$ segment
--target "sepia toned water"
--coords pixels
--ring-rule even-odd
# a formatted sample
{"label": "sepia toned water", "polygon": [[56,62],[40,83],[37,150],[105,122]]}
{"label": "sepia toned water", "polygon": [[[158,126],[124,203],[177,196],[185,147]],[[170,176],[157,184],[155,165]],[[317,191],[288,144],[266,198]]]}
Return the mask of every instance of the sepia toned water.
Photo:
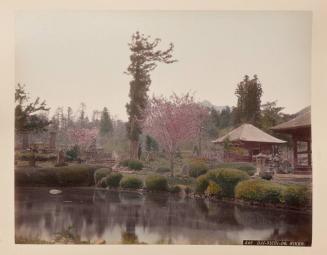
{"label": "sepia toned water", "polygon": [[95,241],[102,239],[109,243],[116,244],[129,243],[168,244],[242,244],[242,240],[278,240],[311,241],[311,215],[278,210],[253,208],[230,204],[222,202],[211,202],[165,194],[141,194],[134,192],[120,192],[100,190],[89,188],[62,188],[63,193],[59,195],[49,195],[49,188],[17,188],[15,198],[15,237],[36,238],[43,240],[53,240],[54,236],[70,228],[72,232],[83,240]]}

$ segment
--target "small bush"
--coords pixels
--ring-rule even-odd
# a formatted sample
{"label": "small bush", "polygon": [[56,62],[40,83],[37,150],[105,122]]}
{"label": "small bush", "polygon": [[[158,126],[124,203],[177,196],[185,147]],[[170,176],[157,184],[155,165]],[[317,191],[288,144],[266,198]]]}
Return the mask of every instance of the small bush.
{"label": "small bush", "polygon": [[284,191],[284,198],[285,204],[292,206],[305,206],[308,202],[309,201],[308,194],[308,190],[306,186],[300,185],[290,185],[286,187]]}
{"label": "small bush", "polygon": [[208,185],[206,190],[205,193],[206,195],[211,196],[219,197],[221,194],[222,190],[220,186],[214,182],[213,181],[209,181],[209,185]]}
{"label": "small bush", "polygon": [[206,190],[209,184],[209,180],[208,180],[207,176],[203,175],[201,176],[199,176],[196,181],[195,192],[199,194],[203,194]]}
{"label": "small bush", "polygon": [[249,179],[249,175],[245,172],[237,169],[215,169],[217,170],[212,170],[207,173],[207,177],[208,179],[213,181],[218,184],[221,188],[222,192],[221,191],[223,197],[234,197],[234,189],[237,184],[241,181],[243,181]]}
{"label": "small bush", "polygon": [[139,178],[132,176],[126,176],[125,178],[124,176],[120,182],[120,186],[123,188],[132,189],[139,189],[143,187],[143,182]]}
{"label": "small bush", "polygon": [[176,194],[181,192],[181,187],[177,185],[175,186],[173,186],[169,188],[169,192]]}
{"label": "small bush", "polygon": [[217,168],[228,168],[237,169],[245,172],[250,176],[254,175],[256,171],[256,166],[250,163],[244,162],[238,162],[236,163],[222,163],[218,165],[217,164]]}
{"label": "small bush", "polygon": [[144,167],[142,162],[138,160],[124,160],[119,164],[122,166],[127,167],[133,170],[140,170]]}
{"label": "small bush", "polygon": [[72,161],[77,160],[79,156],[80,152],[79,147],[76,145],[74,146],[68,150],[66,152],[66,156],[67,160]]}
{"label": "small bush", "polygon": [[156,170],[157,173],[166,173],[171,171],[169,167],[158,167]]}
{"label": "small bush", "polygon": [[106,182],[106,186],[114,188],[119,187],[120,182],[123,177],[123,175],[119,173],[112,173],[110,174],[105,178]]}
{"label": "small bush", "polygon": [[168,184],[167,180],[164,176],[156,175],[151,175],[146,178],[145,183],[146,188],[151,191],[167,191],[168,189]]}
{"label": "small bush", "polygon": [[273,177],[273,172],[264,171],[263,173],[262,171],[259,175],[262,179],[269,180],[271,180]]}
{"label": "small bush", "polygon": [[197,161],[192,161],[189,166],[189,174],[190,176],[195,178],[199,177],[199,176],[207,173],[208,169],[209,169],[207,164],[204,161],[200,160],[195,160]]}
{"label": "small bush", "polygon": [[142,170],[143,167],[143,163],[141,161],[137,160],[130,160],[128,164],[128,167],[133,170]]}
{"label": "small bush", "polygon": [[103,178],[107,176],[111,173],[111,169],[109,168],[100,168],[96,170],[94,174],[94,178],[95,184],[99,183],[99,181]]}
{"label": "small bush", "polygon": [[262,203],[279,203],[283,202],[283,193],[284,187],[283,185],[264,180],[257,179],[255,180],[249,180],[243,181],[238,184],[235,189],[235,198],[250,201],[254,201]]}

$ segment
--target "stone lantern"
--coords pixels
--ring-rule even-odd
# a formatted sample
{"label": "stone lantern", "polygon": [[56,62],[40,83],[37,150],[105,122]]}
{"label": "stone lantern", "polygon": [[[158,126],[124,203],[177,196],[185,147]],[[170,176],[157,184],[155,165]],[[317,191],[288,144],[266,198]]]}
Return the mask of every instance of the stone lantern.
{"label": "stone lantern", "polygon": [[268,157],[268,156],[262,153],[259,153],[259,154],[255,156],[256,160],[256,171],[255,176],[259,176],[260,175],[266,171],[266,161]]}
{"label": "stone lantern", "polygon": [[49,145],[49,150],[51,151],[55,151],[56,149],[56,133],[53,129],[51,132],[50,130]]}

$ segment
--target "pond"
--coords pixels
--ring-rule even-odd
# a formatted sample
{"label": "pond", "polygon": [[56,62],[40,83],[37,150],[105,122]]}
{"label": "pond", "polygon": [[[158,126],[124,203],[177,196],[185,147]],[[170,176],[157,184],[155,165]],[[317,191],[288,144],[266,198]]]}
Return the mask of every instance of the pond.
{"label": "pond", "polygon": [[63,193],[59,195],[49,195],[49,188],[17,188],[15,196],[15,225],[16,237],[31,238],[37,238],[41,240],[53,240],[55,235],[69,229],[74,235],[78,235],[83,240],[94,241],[102,239],[111,244],[132,243],[163,244],[242,244],[242,240],[274,240],[311,241],[311,215],[300,213],[278,210],[248,207],[222,202],[212,202],[166,194],[142,194],[135,192],[119,192],[89,188],[62,188]]}

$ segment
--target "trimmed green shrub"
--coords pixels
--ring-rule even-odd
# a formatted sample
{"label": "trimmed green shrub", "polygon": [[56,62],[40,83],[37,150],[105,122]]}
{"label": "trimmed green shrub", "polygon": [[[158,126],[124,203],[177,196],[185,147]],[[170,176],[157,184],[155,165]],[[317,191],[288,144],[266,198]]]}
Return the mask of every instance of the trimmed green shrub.
{"label": "trimmed green shrub", "polygon": [[94,174],[94,180],[95,184],[99,183],[99,181],[103,178],[107,176],[111,173],[111,169],[109,168],[100,168],[96,170]]}
{"label": "trimmed green shrub", "polygon": [[156,170],[157,173],[164,173],[171,172],[170,168],[168,167],[158,167]]}
{"label": "trimmed green shrub", "polygon": [[190,176],[195,178],[199,177],[199,176],[207,173],[208,169],[209,169],[207,164],[204,162],[200,160],[198,160],[191,162],[189,165],[189,174]]}
{"label": "trimmed green shrub", "polygon": [[78,159],[80,152],[79,147],[76,145],[74,146],[68,150],[66,152],[66,156],[67,160],[71,161],[76,160]]}
{"label": "trimmed green shrub", "polygon": [[121,164],[119,165],[127,167],[133,170],[141,170],[144,166],[142,162],[138,160],[125,160],[119,163]]}
{"label": "trimmed green shrub", "polygon": [[292,206],[304,206],[308,203],[309,199],[309,194],[308,189],[306,186],[300,185],[289,185],[285,188],[284,193],[284,198],[285,204]]}
{"label": "trimmed green shrub", "polygon": [[139,178],[132,176],[124,176],[120,182],[120,186],[123,188],[132,189],[139,189],[143,187],[143,182]]}
{"label": "trimmed green shrub", "polygon": [[283,203],[283,190],[286,188],[283,185],[264,180],[257,179],[255,180],[249,180],[243,181],[238,184],[235,189],[235,198],[250,201],[254,201],[262,203]]}
{"label": "trimmed green shrub", "polygon": [[271,180],[273,177],[273,172],[269,172],[265,171],[266,172],[260,172],[259,176],[263,179],[267,180]]}
{"label": "trimmed green shrub", "polygon": [[216,167],[219,168],[229,168],[236,169],[244,171],[250,176],[254,175],[256,171],[256,166],[253,164],[246,162],[239,162],[235,163],[222,163],[217,165]]}
{"label": "trimmed green shrub", "polygon": [[173,186],[169,188],[169,192],[176,194],[176,193],[180,193],[181,191],[181,187],[177,185],[175,186]]}
{"label": "trimmed green shrub", "polygon": [[168,185],[167,178],[163,177],[165,176],[155,175],[151,175],[147,177],[145,181],[145,186],[148,190],[153,191],[167,191],[168,189]]}
{"label": "trimmed green shrub", "polygon": [[221,194],[222,190],[220,186],[216,183],[212,181],[209,181],[209,185],[208,185],[206,190],[205,193],[206,195],[211,196],[219,197]]}
{"label": "trimmed green shrub", "polygon": [[133,170],[142,170],[143,167],[143,163],[141,161],[137,160],[130,160],[128,164],[128,167]]}
{"label": "trimmed green shrub", "polygon": [[207,176],[203,175],[201,176],[199,176],[196,181],[195,192],[199,194],[203,194],[206,190],[209,184],[209,180],[208,180]]}
{"label": "trimmed green shrub", "polygon": [[119,187],[120,182],[123,177],[123,175],[119,173],[112,173],[108,175],[105,179],[106,182],[106,186],[114,188]]}
{"label": "trimmed green shrub", "polygon": [[211,180],[218,184],[221,187],[222,191],[221,193],[223,197],[234,197],[234,189],[237,184],[241,181],[243,181],[249,179],[249,175],[245,172],[241,170],[235,169],[215,169],[217,170],[212,170],[207,173],[207,176],[208,180]]}

